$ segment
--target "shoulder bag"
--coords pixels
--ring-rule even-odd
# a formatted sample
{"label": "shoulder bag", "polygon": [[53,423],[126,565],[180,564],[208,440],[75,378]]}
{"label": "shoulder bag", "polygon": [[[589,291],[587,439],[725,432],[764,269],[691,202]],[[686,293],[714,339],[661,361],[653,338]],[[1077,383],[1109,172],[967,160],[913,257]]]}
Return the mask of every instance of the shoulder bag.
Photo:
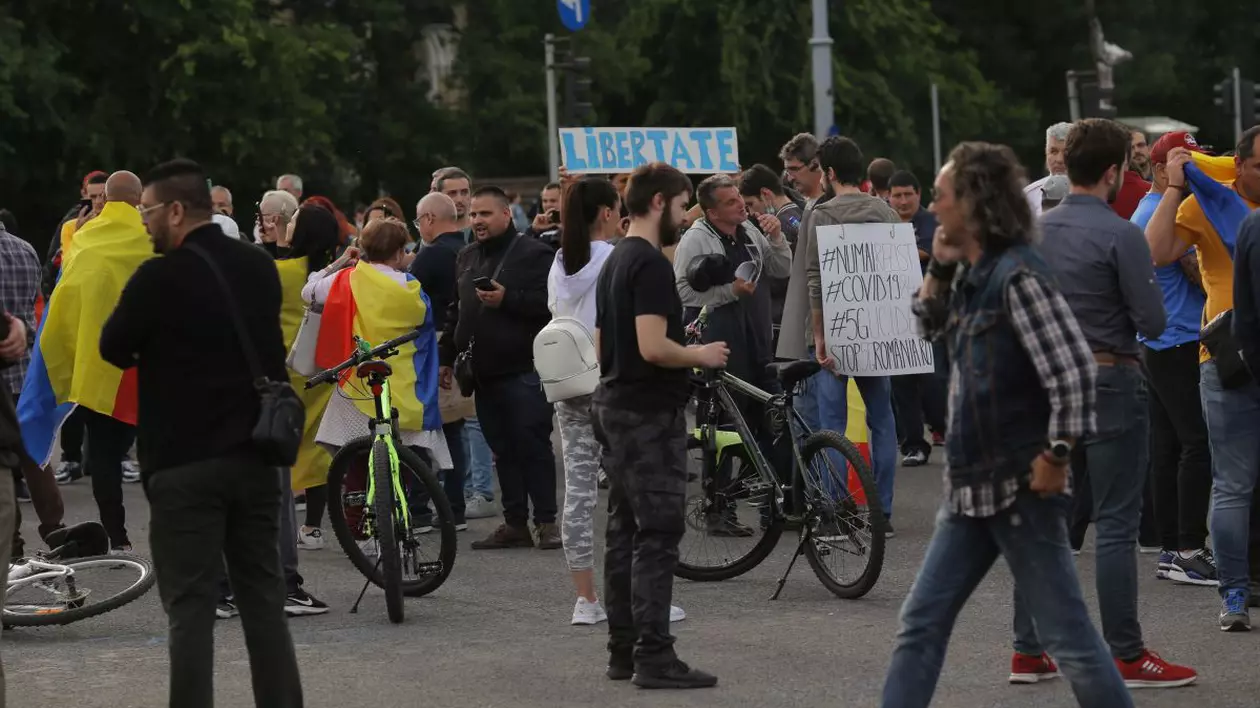
{"label": "shoulder bag", "polygon": [[203,248],[195,244],[186,244],[187,248],[206,262],[219,284],[233,321],[259,400],[259,415],[252,432],[252,440],[264,463],[276,467],[291,467],[296,461],[303,434],[306,408],[288,381],[273,381],[267,378],[261,367],[253,341],[248,332],[233,293],[220,268]]}
{"label": "shoulder bag", "polygon": [[[468,344],[456,357],[453,366],[453,373],[455,381],[463,396],[469,397],[474,394],[476,383],[472,352],[475,342],[475,335],[470,337]],[[491,276],[491,280],[497,280],[513,249],[522,236],[517,234],[506,248],[500,261]],[[479,300],[477,306],[482,307]]]}
{"label": "shoulder bag", "polygon": [[322,312],[322,307],[313,303],[306,307],[303,317],[293,344],[286,359],[286,365],[292,370],[305,377],[309,377],[319,372],[320,368],[315,363],[315,353],[318,341]]}

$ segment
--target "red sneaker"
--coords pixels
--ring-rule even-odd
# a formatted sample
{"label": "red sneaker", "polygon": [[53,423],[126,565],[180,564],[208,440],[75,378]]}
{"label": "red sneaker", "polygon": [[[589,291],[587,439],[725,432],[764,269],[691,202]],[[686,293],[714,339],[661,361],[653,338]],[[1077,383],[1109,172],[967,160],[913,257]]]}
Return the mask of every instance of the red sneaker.
{"label": "red sneaker", "polygon": [[1031,684],[1056,678],[1060,675],[1057,666],[1049,656],[1044,653],[1040,656],[1032,656],[1015,652],[1012,657],[1009,681],[1013,684]]}
{"label": "red sneaker", "polygon": [[946,443],[942,433],[937,431],[932,431],[931,435],[932,441],[933,446],[942,446]]}
{"label": "red sneaker", "polygon": [[1197,681],[1197,672],[1190,668],[1169,663],[1150,650],[1145,650],[1141,656],[1131,662],[1116,659],[1115,663],[1128,688],[1173,688],[1189,685]]}

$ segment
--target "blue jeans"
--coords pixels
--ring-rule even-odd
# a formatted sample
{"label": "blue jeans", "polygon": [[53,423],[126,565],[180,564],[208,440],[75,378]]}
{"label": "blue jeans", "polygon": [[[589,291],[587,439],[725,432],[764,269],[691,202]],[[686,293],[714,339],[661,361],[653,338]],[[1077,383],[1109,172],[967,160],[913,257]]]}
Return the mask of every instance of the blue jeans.
{"label": "blue jeans", "polygon": [[1210,530],[1217,566],[1220,593],[1235,589],[1249,590],[1248,546],[1250,530],[1252,497],[1260,471],[1260,437],[1257,433],[1257,422],[1260,418],[1260,386],[1254,380],[1239,388],[1225,389],[1221,386],[1214,360],[1201,364],[1200,391],[1211,451],[1212,479]]}
{"label": "blue jeans", "polygon": [[[898,450],[895,419],[892,406],[890,378],[886,377],[854,377],[866,409],[870,438],[869,446],[874,477],[885,516],[891,521],[895,474]],[[818,426],[810,425],[814,429],[829,429],[843,434],[847,427],[847,401],[848,377],[835,375],[821,370],[806,382],[807,396],[802,396],[798,410],[807,423],[811,423],[809,416],[816,400]]]}
{"label": "blue jeans", "polygon": [[480,421],[475,416],[466,419],[461,435],[468,467],[468,473],[464,478],[464,495],[469,498],[476,494],[490,500],[494,500],[493,470],[493,456],[482,432]]}
{"label": "blue jeans", "polygon": [[1019,585],[1024,588],[1043,641],[1069,681],[1079,705],[1089,708],[1127,708],[1134,705],[1102,638],[1090,620],[1073,563],[1066,522],[1071,500],[1064,496],[1044,498],[1024,490],[1013,506],[989,518],[974,518],[953,514],[944,504],[937,515],[935,531],[922,566],[901,611],[900,626],[884,689],[882,705],[888,708],[927,708],[935,691],[956,617],[999,555],[1003,557]]}
{"label": "blue jeans", "polygon": [[[1098,366],[1096,392],[1097,432],[1082,441],[1096,525],[1096,584],[1103,634],[1115,658],[1131,660],[1143,653],[1144,645],[1137,612],[1138,582],[1136,548],[1149,455],[1148,436],[1148,396],[1143,375],[1137,367],[1125,365]],[[1045,638],[1033,626],[1031,609],[1025,601],[1032,590],[1017,585],[1015,592],[1014,648],[1021,653],[1040,656]],[[1244,584],[1246,575],[1246,560],[1244,555]]]}

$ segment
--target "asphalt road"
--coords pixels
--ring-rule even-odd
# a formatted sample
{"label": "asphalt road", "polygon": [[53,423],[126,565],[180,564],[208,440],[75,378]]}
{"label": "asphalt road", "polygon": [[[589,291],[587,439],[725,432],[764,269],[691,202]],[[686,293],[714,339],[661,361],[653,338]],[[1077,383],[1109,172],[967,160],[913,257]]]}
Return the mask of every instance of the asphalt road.
{"label": "asphalt road", "polygon": [[[780,601],[767,601],[794,545],[786,534],[776,554],[746,576],[718,584],[676,583],[675,600],[690,616],[675,627],[682,658],[720,676],[718,688],[686,692],[646,692],[603,678],[605,629],[568,626],[573,598],[561,551],[471,552],[467,543],[494,528],[495,519],[478,520],[464,535],[452,577],[428,598],[407,600],[407,621],[398,627],[387,622],[381,591],[371,588],[358,614],[347,613],[363,581],[337,549],[301,553],[308,590],[334,607],[330,614],[291,622],[308,706],[543,708],[586,705],[673,707],[876,706],[891,652],[897,613],[923,555],[939,493],[939,466],[899,470],[896,504],[898,536],[890,542],[884,573],[872,593],[857,602],[834,599],[816,580],[804,561],[797,564]],[[165,619],[155,591],[114,613],[62,628],[6,630],[2,646],[10,708],[165,706],[168,681]],[[1154,556],[1143,556],[1140,603],[1147,644],[1168,659],[1196,666],[1202,676],[1196,687],[1134,693],[1137,706],[1202,706],[1252,708],[1260,703],[1260,672],[1255,671],[1258,636],[1220,633],[1215,626],[1217,599],[1212,589],[1174,585],[1154,578]],[[1035,686],[1007,685],[1010,655],[1011,580],[999,563],[959,618],[934,706],[1075,706],[1068,686],[1062,679]],[[216,706],[252,706],[247,659],[238,619],[217,624]],[[138,484],[125,489],[131,534],[139,552],[147,554],[148,512]],[[63,488],[69,521],[97,518],[87,479]],[[1092,539],[1078,565],[1092,605],[1094,600]],[[27,505],[27,538],[35,538],[33,513]]]}

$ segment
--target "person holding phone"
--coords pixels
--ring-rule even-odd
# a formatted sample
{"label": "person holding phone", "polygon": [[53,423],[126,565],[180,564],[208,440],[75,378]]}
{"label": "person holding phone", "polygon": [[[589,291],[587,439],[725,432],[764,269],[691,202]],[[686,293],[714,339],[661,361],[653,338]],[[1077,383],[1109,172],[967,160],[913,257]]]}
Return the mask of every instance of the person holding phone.
{"label": "person holding phone", "polygon": [[540,193],[539,210],[533,219],[531,226],[525,231],[526,235],[537,239],[548,245],[554,251],[560,249],[561,220],[560,209],[563,191],[562,185],[557,182],[547,183]]}

